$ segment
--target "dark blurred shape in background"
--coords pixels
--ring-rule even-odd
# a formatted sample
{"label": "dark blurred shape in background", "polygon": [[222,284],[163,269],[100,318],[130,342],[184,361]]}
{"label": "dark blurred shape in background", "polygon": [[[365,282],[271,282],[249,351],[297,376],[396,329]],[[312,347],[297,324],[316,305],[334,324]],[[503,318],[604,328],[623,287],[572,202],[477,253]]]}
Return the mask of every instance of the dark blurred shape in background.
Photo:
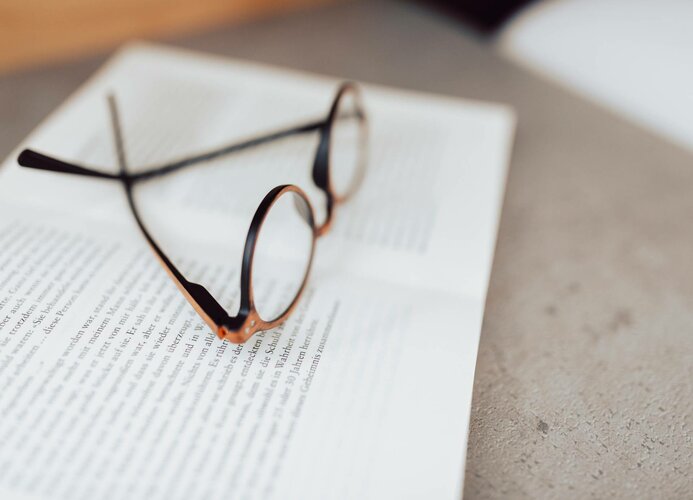
{"label": "dark blurred shape in background", "polygon": [[490,33],[498,28],[514,14],[523,7],[531,3],[534,0],[419,0],[420,3],[432,6],[446,13],[450,14],[482,31],[486,33]]}

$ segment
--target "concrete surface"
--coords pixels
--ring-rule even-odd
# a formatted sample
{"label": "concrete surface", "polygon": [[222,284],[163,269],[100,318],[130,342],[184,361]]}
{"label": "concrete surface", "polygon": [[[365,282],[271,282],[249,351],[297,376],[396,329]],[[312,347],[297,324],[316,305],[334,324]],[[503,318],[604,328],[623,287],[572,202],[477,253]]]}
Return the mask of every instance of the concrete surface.
{"label": "concrete surface", "polygon": [[[465,491],[466,498],[689,498],[693,497],[693,155],[498,58],[487,44],[451,21],[409,3],[362,2],[236,27],[174,42],[183,46],[389,85],[510,103],[518,109],[519,123],[479,352],[468,452]],[[97,59],[0,78],[0,153],[4,154],[98,65]]]}

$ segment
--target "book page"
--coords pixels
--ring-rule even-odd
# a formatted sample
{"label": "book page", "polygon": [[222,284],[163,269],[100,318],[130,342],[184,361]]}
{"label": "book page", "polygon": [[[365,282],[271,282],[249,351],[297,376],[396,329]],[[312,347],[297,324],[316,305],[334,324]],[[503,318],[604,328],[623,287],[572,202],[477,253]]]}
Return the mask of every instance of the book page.
{"label": "book page", "polygon": [[[10,157],[0,176],[0,495],[31,498],[409,498],[460,496],[476,353],[513,126],[512,116],[506,108],[363,86],[372,135],[369,170],[359,195],[337,209],[334,230],[319,242],[309,285],[294,314],[279,328],[256,335],[242,346],[218,340],[184,299],[152,255],[135,225],[118,182],[22,169]],[[116,171],[105,93],[114,92],[121,108],[129,164],[136,170],[272,130],[325,116],[338,81],[150,46],[134,46],[124,50],[27,140],[24,146],[107,171]],[[231,310],[238,299],[238,276],[243,239],[253,211],[270,187],[291,182],[304,188],[318,213],[323,203],[309,176],[317,138],[307,135],[237,154],[143,186],[137,194],[153,234],[190,279],[203,283]],[[256,284],[272,301],[277,288]]]}

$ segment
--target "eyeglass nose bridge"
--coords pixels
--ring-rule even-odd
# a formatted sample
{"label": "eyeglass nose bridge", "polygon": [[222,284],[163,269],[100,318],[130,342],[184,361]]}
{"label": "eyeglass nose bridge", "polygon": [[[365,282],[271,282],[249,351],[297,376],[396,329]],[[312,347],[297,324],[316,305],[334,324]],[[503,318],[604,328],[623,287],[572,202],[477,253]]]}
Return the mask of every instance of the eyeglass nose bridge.
{"label": "eyeglass nose bridge", "polygon": [[333,224],[333,217],[335,201],[334,197],[327,191],[325,191],[326,201],[326,210],[325,217],[324,221],[320,224],[316,224],[315,229],[315,233],[317,239],[327,234],[331,228]]}

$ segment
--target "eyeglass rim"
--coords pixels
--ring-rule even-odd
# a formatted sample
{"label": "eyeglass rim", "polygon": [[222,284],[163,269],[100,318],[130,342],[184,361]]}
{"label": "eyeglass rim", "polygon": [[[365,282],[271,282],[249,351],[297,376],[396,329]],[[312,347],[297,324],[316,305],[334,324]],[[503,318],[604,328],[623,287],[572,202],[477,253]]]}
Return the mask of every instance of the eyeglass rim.
{"label": "eyeglass rim", "polygon": [[[345,202],[358,190],[367,169],[368,129],[368,120],[363,103],[361,88],[356,82],[346,81],[341,84],[333,100],[327,117],[322,128],[313,167],[312,176],[314,184],[326,194],[326,209],[325,220],[317,226],[318,235],[324,235],[332,225],[334,206]],[[331,161],[330,152],[334,125],[341,100],[349,93],[353,94],[364,137],[363,142],[360,146],[363,154],[361,165],[359,165],[357,179],[350,187],[346,194],[340,195],[334,188],[330,174]]]}
{"label": "eyeglass rim", "polygon": [[[228,329],[224,325],[220,325],[221,335],[235,343],[242,342],[257,332],[271,329],[282,323],[294,310],[306,287],[311,271],[315,253],[316,242],[318,238],[313,206],[304,191],[296,185],[281,185],[272,189],[263,199],[257,209],[249,227],[245,244],[241,270],[241,303],[238,314],[242,319],[240,325],[233,330]],[[253,264],[258,241],[264,222],[274,206],[280,198],[292,192],[300,197],[308,209],[306,221],[311,231],[311,241],[310,254],[300,287],[296,291],[292,300],[284,310],[272,320],[263,319],[256,307],[253,284]]]}

